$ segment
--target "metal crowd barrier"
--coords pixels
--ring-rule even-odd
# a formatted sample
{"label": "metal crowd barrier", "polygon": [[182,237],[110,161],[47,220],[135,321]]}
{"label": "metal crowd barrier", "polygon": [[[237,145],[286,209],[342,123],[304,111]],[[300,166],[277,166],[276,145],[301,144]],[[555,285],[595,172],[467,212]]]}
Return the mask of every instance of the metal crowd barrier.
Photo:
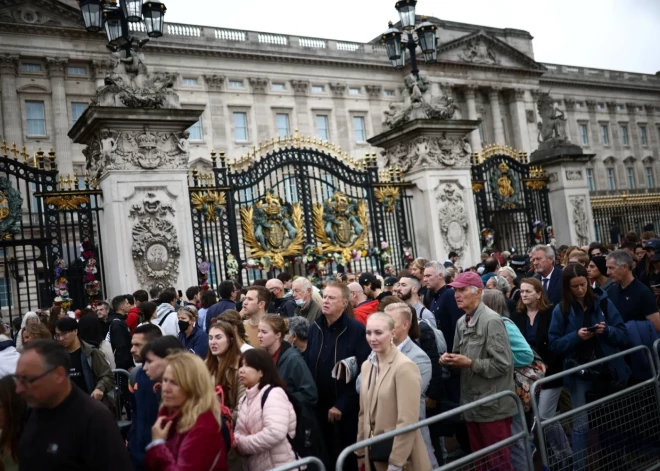
{"label": "metal crowd barrier", "polygon": [[[129,399],[127,395],[129,380],[130,382],[130,373],[124,369],[116,369],[112,370],[115,381],[114,391],[115,401],[115,418],[121,433],[125,438],[131,425],[131,421],[128,417],[130,416],[129,405]],[[125,408],[125,414],[121,413],[123,408]]]}
{"label": "metal crowd barrier", "polygon": [[[306,457],[284,465],[272,469],[269,471],[289,471],[301,469],[302,466],[307,466],[306,471],[326,471],[324,465],[318,458],[314,457]],[[313,467],[309,467],[309,465],[314,465]]]}
{"label": "metal crowd barrier", "polygon": [[[543,467],[555,471],[593,469],[622,469],[647,470],[660,468],[660,390],[653,356],[647,346],[637,346],[538,380],[532,386],[531,394],[533,411],[536,418],[539,448]],[[572,375],[583,375],[591,368],[606,365],[609,361],[627,356],[641,351],[648,357],[652,375],[650,378],[603,396],[570,411],[541,420],[536,392],[546,383]],[[575,420],[587,426],[577,431],[572,427]],[[591,390],[597,395],[603,391]]]}
{"label": "metal crowd barrier", "polygon": [[527,428],[523,406],[517,395],[511,391],[503,391],[492,396],[464,405],[443,413],[407,426],[390,431],[359,442],[344,449],[339,456],[336,465],[336,471],[343,471],[344,463],[348,456],[358,450],[389,439],[447,419],[483,405],[509,396],[515,401],[522,424],[523,431],[481,450],[467,455],[437,469],[439,471],[459,470],[464,471],[482,469],[501,469],[489,466],[489,462],[493,461],[499,457],[493,456],[510,447],[521,439],[525,450],[525,456],[529,470],[534,469],[532,460],[530,435],[526,432]]}
{"label": "metal crowd barrier", "polygon": [[660,338],[654,342],[653,347],[653,356],[655,363],[656,370],[658,374],[658,378],[660,381],[660,355],[659,351],[660,345]]}

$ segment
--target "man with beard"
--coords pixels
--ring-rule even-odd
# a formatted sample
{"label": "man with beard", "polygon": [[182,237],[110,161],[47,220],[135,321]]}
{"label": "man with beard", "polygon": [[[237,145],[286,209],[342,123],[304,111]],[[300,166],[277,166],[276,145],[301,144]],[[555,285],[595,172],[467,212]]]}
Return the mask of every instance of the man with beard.
{"label": "man with beard", "polygon": [[419,291],[421,288],[421,282],[415,277],[413,275],[400,277],[398,290],[400,299],[410,306],[415,308],[417,314],[417,318],[432,321],[436,326],[436,319],[432,312],[426,308],[424,306],[421,302],[419,296]]}

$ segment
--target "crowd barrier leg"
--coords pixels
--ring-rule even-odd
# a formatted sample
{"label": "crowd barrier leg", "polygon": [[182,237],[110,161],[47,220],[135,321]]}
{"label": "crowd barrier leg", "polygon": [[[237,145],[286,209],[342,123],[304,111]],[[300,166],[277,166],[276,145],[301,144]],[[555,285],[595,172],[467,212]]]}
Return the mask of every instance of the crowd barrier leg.
{"label": "crowd barrier leg", "polygon": [[307,471],[326,471],[324,464],[318,458],[314,457],[306,457],[284,465],[279,466],[270,470],[271,471],[287,471],[300,470],[304,469]]}
{"label": "crowd barrier leg", "polygon": [[[646,470],[660,468],[660,392],[653,355],[646,346],[638,346],[592,362],[575,367],[537,381],[532,386],[532,406],[537,422],[536,429],[541,459],[544,469],[556,471],[609,470]],[[640,353],[648,357],[652,377],[627,386],[615,388],[611,385],[598,383],[597,377],[590,373],[614,360]],[[572,410],[548,417],[542,414],[537,392],[545,383],[571,376]],[[564,433],[571,439],[568,452],[564,449],[567,443],[558,441]]]}
{"label": "crowd barrier leg", "polygon": [[471,470],[478,471],[494,470],[509,471],[509,467],[503,468],[497,463],[509,462],[511,447],[522,441],[524,471],[533,469],[530,434],[528,433],[523,406],[517,395],[511,391],[504,391],[494,395],[462,406],[404,427],[364,440],[344,449],[337,460],[335,471],[343,471],[345,459],[356,451],[400,435],[414,431],[428,425],[434,424],[500,399],[508,397],[515,401],[520,419],[521,431],[507,438],[461,458],[439,468],[438,471],[467,471]]}

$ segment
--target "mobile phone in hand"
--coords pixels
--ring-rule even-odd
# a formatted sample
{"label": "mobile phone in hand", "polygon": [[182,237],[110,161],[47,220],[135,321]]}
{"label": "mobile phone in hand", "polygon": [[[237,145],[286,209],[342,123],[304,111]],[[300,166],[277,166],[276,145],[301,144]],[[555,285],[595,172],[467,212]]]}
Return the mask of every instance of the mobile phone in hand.
{"label": "mobile phone in hand", "polygon": [[589,327],[588,326],[587,331],[591,332],[595,332],[598,328],[598,325],[594,325],[594,326]]}

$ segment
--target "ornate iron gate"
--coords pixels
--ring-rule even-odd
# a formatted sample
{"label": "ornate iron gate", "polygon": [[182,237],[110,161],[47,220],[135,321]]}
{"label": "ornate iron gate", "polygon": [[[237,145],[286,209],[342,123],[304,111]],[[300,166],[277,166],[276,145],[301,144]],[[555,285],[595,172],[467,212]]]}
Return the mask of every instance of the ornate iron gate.
{"label": "ornate iron gate", "polygon": [[499,251],[514,249],[519,252],[525,250],[532,244],[547,243],[553,238],[547,186],[547,178],[543,169],[537,166],[530,166],[527,161],[527,153],[518,152],[506,146],[495,145],[473,154],[472,181],[474,195],[484,248],[492,248]]}
{"label": "ornate iron gate", "polygon": [[101,263],[97,263],[96,229],[98,225],[101,206],[100,192],[88,178],[75,175],[58,178],[55,153],[51,150],[47,155],[40,150],[31,157],[24,148],[20,150],[14,145],[10,148],[3,140],[0,157],[0,313],[7,314],[10,320],[27,312],[49,307],[54,303],[61,304],[66,309],[82,308],[94,299],[100,299],[102,286]]}
{"label": "ornate iron gate", "polygon": [[344,271],[385,271],[401,266],[414,252],[412,230],[406,216],[410,208],[410,200],[400,171],[394,168],[379,174],[375,154],[360,160],[349,158],[336,147],[296,134],[289,138],[272,140],[228,165],[223,153],[212,153],[213,173],[201,173],[193,168],[190,190],[195,247],[199,269],[200,284],[216,286],[219,281],[230,278],[248,282],[282,271],[310,277],[335,274]]}

